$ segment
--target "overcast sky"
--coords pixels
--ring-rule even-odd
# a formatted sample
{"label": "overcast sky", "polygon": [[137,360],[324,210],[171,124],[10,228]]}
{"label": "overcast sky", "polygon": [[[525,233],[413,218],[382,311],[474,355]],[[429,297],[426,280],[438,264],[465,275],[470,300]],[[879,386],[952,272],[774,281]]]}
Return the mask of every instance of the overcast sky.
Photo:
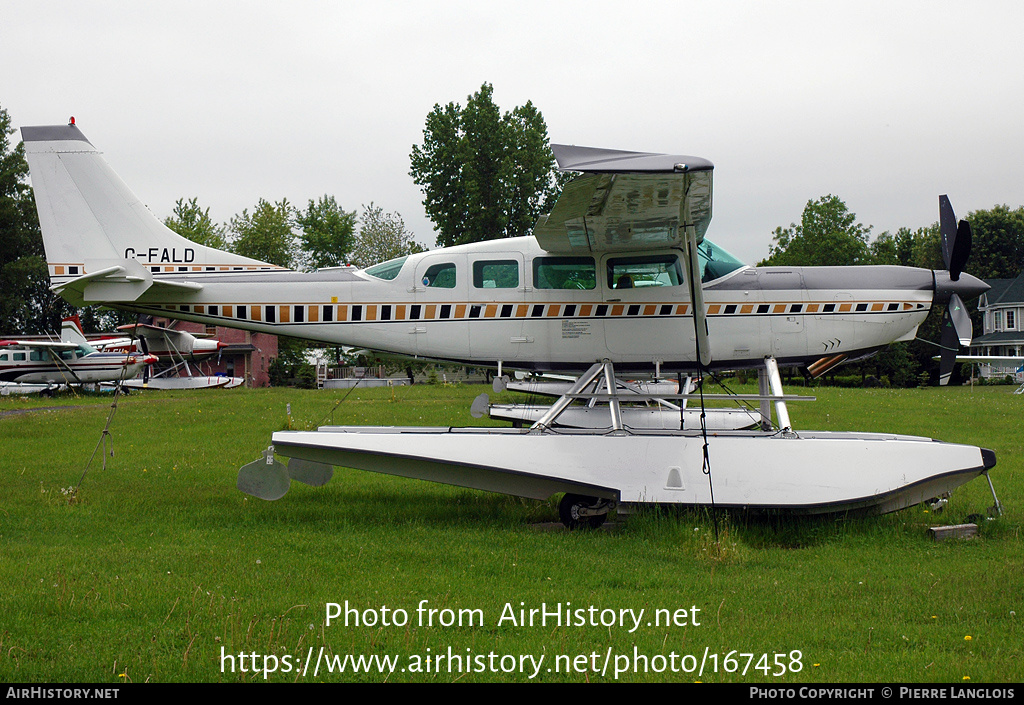
{"label": "overcast sky", "polygon": [[936,222],[939,194],[948,193],[959,216],[998,204],[1024,205],[1024,42],[1024,4],[1017,2],[586,2],[384,2],[214,2],[85,2],[0,0],[0,104],[18,125],[63,124],[73,114],[83,132],[158,217],[169,216],[177,198],[194,196],[221,223],[264,198],[302,204],[328,193],[349,211],[371,202],[402,215],[419,242],[433,247],[435,237],[408,169],[411,147],[421,141],[425,118],[434,105],[465,101],[484,82],[493,83],[495,101],[504,112],[531,100],[545,117],[551,142],[700,156],[715,162],[714,214],[708,236],[749,263],[766,256],[773,229],[798,220],[807,201],[829,193],[839,196],[874,233]]}

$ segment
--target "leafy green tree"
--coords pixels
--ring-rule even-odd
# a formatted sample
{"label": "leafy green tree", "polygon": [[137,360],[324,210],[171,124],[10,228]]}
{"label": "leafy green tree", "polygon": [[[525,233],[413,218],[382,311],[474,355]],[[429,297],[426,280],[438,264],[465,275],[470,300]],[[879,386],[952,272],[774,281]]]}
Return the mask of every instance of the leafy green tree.
{"label": "leafy green tree", "polygon": [[237,254],[284,267],[292,267],[298,257],[295,233],[293,229],[294,209],[286,198],[273,204],[261,198],[252,214],[246,209],[239,215],[231,219],[228,230],[230,234],[229,249]]}
{"label": "leafy green tree", "polygon": [[972,227],[972,252],[966,268],[973,275],[983,279],[993,279],[1000,278],[1011,279],[1018,276],[1024,266],[1024,207],[1012,209],[1005,205],[997,205],[991,209],[971,212],[967,217]]}
{"label": "leafy green tree", "polygon": [[5,109],[0,108],[0,327],[11,332],[38,334],[59,330],[61,318],[72,311],[69,306],[49,290],[49,275],[32,192],[28,182],[28,167],[21,141],[12,149],[9,137],[15,133],[10,116]]}
{"label": "leafy green tree", "polygon": [[339,266],[347,262],[355,243],[356,211],[346,212],[337,203],[334,197],[325,195],[317,201],[309,200],[307,208],[297,214],[296,222],[301,229],[299,237],[304,265],[310,269]]}
{"label": "leafy green tree", "polygon": [[805,266],[845,266],[869,263],[871,257],[868,242],[871,227],[856,222],[856,215],[850,211],[841,199],[833,195],[826,195],[814,201],[808,201],[804,209],[800,224],[791,224],[789,228],[776,228],[768,257],[760,265]]}
{"label": "leafy green tree", "polygon": [[201,209],[198,204],[197,198],[193,198],[186,202],[184,199],[178,199],[172,215],[166,218],[164,223],[167,227],[186,238],[196,243],[223,250],[227,248],[227,241],[225,235],[225,226],[214,223],[209,214],[209,208]]}
{"label": "leafy green tree", "polygon": [[493,101],[493,86],[485,82],[478,92],[468,97],[465,108],[453,102],[443,107],[436,105],[426,118],[423,144],[412,146],[410,174],[423,189],[425,210],[438,229],[437,245],[444,246],[529,234],[538,217],[550,210],[565,178],[560,178],[549,146],[546,125],[540,112],[529,102],[503,115]]}
{"label": "leafy green tree", "polygon": [[397,213],[385,213],[381,207],[373,205],[372,201],[369,206],[363,206],[360,231],[352,255],[352,262],[358,266],[365,267],[391,259],[423,251],[423,247],[413,239],[413,234],[407,229],[401,216]]}

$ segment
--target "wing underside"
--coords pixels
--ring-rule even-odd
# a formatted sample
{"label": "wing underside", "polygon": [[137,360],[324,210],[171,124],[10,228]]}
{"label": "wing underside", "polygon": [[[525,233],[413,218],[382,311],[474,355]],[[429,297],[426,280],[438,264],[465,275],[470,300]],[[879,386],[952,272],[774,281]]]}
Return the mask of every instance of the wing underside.
{"label": "wing underside", "polygon": [[698,243],[702,241],[711,218],[713,164],[705,160],[693,157],[618,151],[551,145],[562,171],[583,171],[583,175],[567,183],[549,216],[540,219],[533,232],[542,248],[552,253],[571,253],[655,249],[682,245],[687,227],[692,229]]}

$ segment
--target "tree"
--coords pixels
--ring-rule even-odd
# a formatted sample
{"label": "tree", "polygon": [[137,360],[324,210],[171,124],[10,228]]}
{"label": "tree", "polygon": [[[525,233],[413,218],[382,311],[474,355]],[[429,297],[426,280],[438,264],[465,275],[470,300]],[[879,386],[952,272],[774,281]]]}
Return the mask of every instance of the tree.
{"label": "tree", "polygon": [[182,199],[178,199],[172,215],[165,219],[164,224],[178,234],[196,243],[223,250],[227,248],[224,226],[215,224],[209,215],[209,208],[202,209],[198,206],[197,198],[193,198],[186,202]]}
{"label": "tree", "polygon": [[251,216],[246,208],[240,215],[231,219],[229,227],[230,237],[229,248],[234,253],[279,266],[291,268],[297,257],[296,237],[293,230],[294,210],[285,198],[273,205],[261,198]]}
{"label": "tree", "polygon": [[406,229],[403,218],[397,213],[385,213],[381,207],[375,206],[372,202],[368,207],[364,205],[359,235],[352,253],[352,262],[358,266],[365,267],[391,259],[423,251],[423,247],[413,239],[413,234]]}
{"label": "tree", "polygon": [[839,198],[833,195],[826,195],[815,201],[808,201],[804,209],[800,224],[791,224],[789,228],[776,228],[773,243],[770,247],[769,256],[761,265],[805,266],[848,266],[868,263],[870,259],[868,240],[871,228],[856,222],[856,215],[848,210],[846,204]]}
{"label": "tree", "polygon": [[966,268],[970,273],[982,279],[1010,279],[1018,277],[1024,265],[1024,206],[1011,210],[1007,205],[997,205],[991,209],[971,212],[967,217],[972,227],[972,252]]}
{"label": "tree", "polygon": [[315,202],[310,198],[307,208],[297,214],[296,221],[301,229],[299,239],[302,247],[304,263],[308,269],[339,266],[347,262],[355,244],[356,211],[345,212],[337,203],[334,197],[325,195]]}
{"label": "tree", "polygon": [[15,132],[7,111],[0,107],[0,325],[3,329],[23,333],[40,334],[59,329],[60,319],[71,311],[70,307],[49,290],[49,274],[33,196],[28,181],[28,166],[24,154],[24,146],[20,142],[12,149],[8,138]]}
{"label": "tree", "polygon": [[410,174],[423,191],[426,212],[438,229],[437,245],[444,246],[529,234],[538,217],[549,211],[565,178],[560,179],[549,147],[546,125],[540,112],[529,102],[503,115],[492,100],[493,86],[485,82],[478,92],[468,97],[465,108],[453,102],[445,106],[436,105],[426,118],[423,144],[412,146]]}

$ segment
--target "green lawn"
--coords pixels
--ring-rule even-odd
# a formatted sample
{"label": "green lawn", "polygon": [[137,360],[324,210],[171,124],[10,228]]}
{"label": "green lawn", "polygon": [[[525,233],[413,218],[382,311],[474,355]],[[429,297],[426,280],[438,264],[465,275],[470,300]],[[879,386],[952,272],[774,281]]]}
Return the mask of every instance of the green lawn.
{"label": "green lawn", "polygon": [[[934,543],[926,528],[959,522],[993,504],[983,477],[958,490],[941,516],[919,507],[878,518],[759,521],[740,514],[714,517],[706,511],[639,514],[605,532],[567,532],[555,526],[556,506],[341,468],[324,488],[295,484],[283,499],[269,504],[235,490],[236,470],[266,449],[272,432],[286,427],[311,428],[319,424],[472,425],[468,405],[485,387],[427,386],[356,391],[338,406],[344,393],[285,389],[148,393],[121,399],[111,429],[113,456],[94,459],[73,502],[66,493],[80,478],[109,415],[109,396],[26,401],[0,397],[0,413],[24,407],[74,406],[0,417],[0,678],[17,682],[263,681],[288,681],[681,681],[789,684],[800,682],[1019,682],[1024,674],[1024,552],[1022,548],[1022,398],[1009,387],[903,390],[814,389],[819,401],[789,406],[797,428],[905,432],[993,448],[999,460],[991,475],[1006,511],[971,540]],[[393,673],[354,673],[348,660],[345,673],[303,670],[308,656],[397,658]],[[520,624],[519,614],[541,609],[570,611],[573,623]],[[342,613],[327,624],[327,612],[336,603]]]}

